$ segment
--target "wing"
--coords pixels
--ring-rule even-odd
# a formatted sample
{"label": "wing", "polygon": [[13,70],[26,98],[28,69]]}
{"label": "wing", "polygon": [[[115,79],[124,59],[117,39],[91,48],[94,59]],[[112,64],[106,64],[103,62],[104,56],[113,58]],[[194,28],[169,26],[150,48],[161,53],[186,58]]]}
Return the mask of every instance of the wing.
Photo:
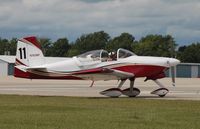
{"label": "wing", "polygon": [[105,68],[99,68],[97,69],[88,70],[74,73],[73,74],[74,76],[82,78],[88,80],[96,80],[94,81],[99,80],[117,80],[130,78],[135,76],[133,75],[135,74],[131,73],[125,72],[117,70]]}
{"label": "wing", "polygon": [[47,69],[48,68],[39,66],[37,67],[26,67],[25,69],[30,72],[31,71],[47,71]]}
{"label": "wing", "polygon": [[26,68],[26,70],[32,73],[45,76],[57,77],[68,76],[73,76],[81,78],[87,80],[95,80],[93,81],[102,80],[117,80],[130,78],[135,76],[134,75],[133,73],[125,72],[117,70],[106,68],[98,68],[94,69],[82,70],[80,71],[67,73],[53,72],[48,71],[47,68],[39,66],[40,67],[30,67]]}

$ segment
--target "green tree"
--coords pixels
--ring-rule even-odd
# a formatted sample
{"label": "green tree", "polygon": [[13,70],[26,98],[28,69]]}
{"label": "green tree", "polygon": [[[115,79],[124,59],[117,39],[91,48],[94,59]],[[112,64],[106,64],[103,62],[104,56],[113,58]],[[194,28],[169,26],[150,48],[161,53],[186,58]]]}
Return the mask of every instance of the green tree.
{"label": "green tree", "polygon": [[16,50],[17,40],[16,38],[12,38],[10,41],[6,39],[1,39],[0,37],[0,55],[8,54],[11,55],[15,55],[16,54]]}
{"label": "green tree", "polygon": [[132,50],[132,47],[135,41],[134,41],[135,39],[131,34],[127,33],[122,33],[120,36],[116,37],[111,40],[110,41],[106,46],[106,50],[113,51],[115,51],[119,48],[123,48],[125,49]]}
{"label": "green tree", "polygon": [[12,38],[9,42],[9,50],[11,55],[16,55],[17,43],[18,39],[17,41],[17,38]]}
{"label": "green tree", "polygon": [[0,55],[3,55],[4,53],[4,46],[5,48],[4,42],[3,44],[1,37],[0,40]]}
{"label": "green tree", "polygon": [[64,57],[66,56],[69,49],[70,49],[70,44],[69,46],[68,39],[66,38],[61,38],[59,39],[55,42],[51,48],[51,54],[49,55],[53,56]]}
{"label": "green tree", "polygon": [[72,57],[80,54],[80,52],[76,49],[70,49],[67,54],[68,57]]}
{"label": "green tree", "polygon": [[9,45],[10,47],[9,42],[7,39],[0,39],[0,53],[1,55],[8,54],[9,50]]}
{"label": "green tree", "polygon": [[178,53],[179,51],[178,57],[182,62],[193,63],[200,63],[200,43],[198,42],[196,43],[194,43],[188,46],[184,46],[179,48]]}
{"label": "green tree", "polygon": [[50,39],[48,38],[40,38],[39,41],[42,48],[43,53],[45,56],[49,56],[53,55],[53,51],[50,49],[52,49],[52,45],[53,45]]}
{"label": "green tree", "polygon": [[138,43],[133,46],[133,50],[136,54],[146,56],[158,56],[169,57],[173,57],[177,54],[175,54],[175,49],[177,45],[174,40],[172,36],[168,35],[164,36],[160,35],[148,35],[145,37],[141,38],[141,39]]}
{"label": "green tree", "polygon": [[85,34],[83,35],[74,42],[76,43],[73,43],[72,47],[68,53],[68,56],[72,56],[86,52],[92,50],[100,49],[104,49],[110,38],[110,36],[106,33],[104,31],[101,31],[92,33],[88,34]]}

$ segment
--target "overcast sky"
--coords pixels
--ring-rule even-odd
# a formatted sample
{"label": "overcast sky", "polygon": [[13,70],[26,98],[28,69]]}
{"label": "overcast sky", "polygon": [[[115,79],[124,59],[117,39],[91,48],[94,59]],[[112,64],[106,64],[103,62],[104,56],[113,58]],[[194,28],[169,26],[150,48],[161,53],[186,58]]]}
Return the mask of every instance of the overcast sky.
{"label": "overcast sky", "polygon": [[63,37],[67,37],[71,41],[73,41],[81,35],[92,32],[103,30],[108,33],[113,37],[119,35],[123,32],[129,32],[138,39],[148,34],[164,34],[162,35],[170,34],[174,37],[176,42],[181,45],[199,41],[200,43],[200,0],[0,0],[0,36],[3,38],[9,38],[13,37],[20,38],[24,36],[35,35],[41,37],[47,37],[54,40]]}

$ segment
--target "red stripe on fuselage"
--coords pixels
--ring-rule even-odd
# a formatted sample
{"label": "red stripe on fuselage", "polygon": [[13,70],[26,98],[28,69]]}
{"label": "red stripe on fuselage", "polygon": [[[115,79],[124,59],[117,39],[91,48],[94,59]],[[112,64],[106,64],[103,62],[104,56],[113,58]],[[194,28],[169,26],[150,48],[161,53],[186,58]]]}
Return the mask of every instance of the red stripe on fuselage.
{"label": "red stripe on fuselage", "polygon": [[26,65],[20,61],[16,58],[15,64],[17,65],[21,65],[28,66]]}
{"label": "red stripe on fuselage", "polygon": [[136,77],[149,77],[158,75],[162,73],[163,73],[166,68],[167,67],[162,66],[158,66],[146,65],[129,65],[127,66],[123,66],[112,68],[113,69],[125,72],[133,73],[135,76]]}

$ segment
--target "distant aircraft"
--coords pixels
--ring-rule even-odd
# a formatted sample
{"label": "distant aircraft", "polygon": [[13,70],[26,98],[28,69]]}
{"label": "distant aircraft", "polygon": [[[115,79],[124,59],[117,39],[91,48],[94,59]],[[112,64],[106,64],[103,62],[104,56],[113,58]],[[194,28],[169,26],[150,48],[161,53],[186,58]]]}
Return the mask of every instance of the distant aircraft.
{"label": "distant aircraft", "polygon": [[[126,50],[122,48],[119,48],[116,53],[111,52],[110,55],[107,51],[103,50],[98,50],[90,51],[80,55],[74,57],[65,61],[61,61],[53,63],[45,63],[45,59],[40,46],[36,38],[37,37],[26,37],[18,40],[17,47],[16,64],[14,72],[14,76],[17,77],[33,79],[53,79],[76,80],[91,80],[92,82],[91,87],[95,81],[102,80],[106,81],[109,80],[119,80],[120,82],[117,88],[111,88],[100,92],[100,94],[111,97],[118,97],[123,94],[130,97],[134,97],[140,94],[140,90],[134,86],[134,82],[136,78],[146,77],[145,81],[152,80],[160,87],[150,93],[163,97],[170,91],[166,87],[157,80],[165,77],[165,71],[171,67],[173,67],[180,63],[180,61],[176,59],[172,58],[159,57],[141,56],[136,56],[133,52]],[[130,87],[126,89],[122,90],[122,86],[126,80],[130,80]],[[172,81],[174,85],[175,81],[173,76]]]}

